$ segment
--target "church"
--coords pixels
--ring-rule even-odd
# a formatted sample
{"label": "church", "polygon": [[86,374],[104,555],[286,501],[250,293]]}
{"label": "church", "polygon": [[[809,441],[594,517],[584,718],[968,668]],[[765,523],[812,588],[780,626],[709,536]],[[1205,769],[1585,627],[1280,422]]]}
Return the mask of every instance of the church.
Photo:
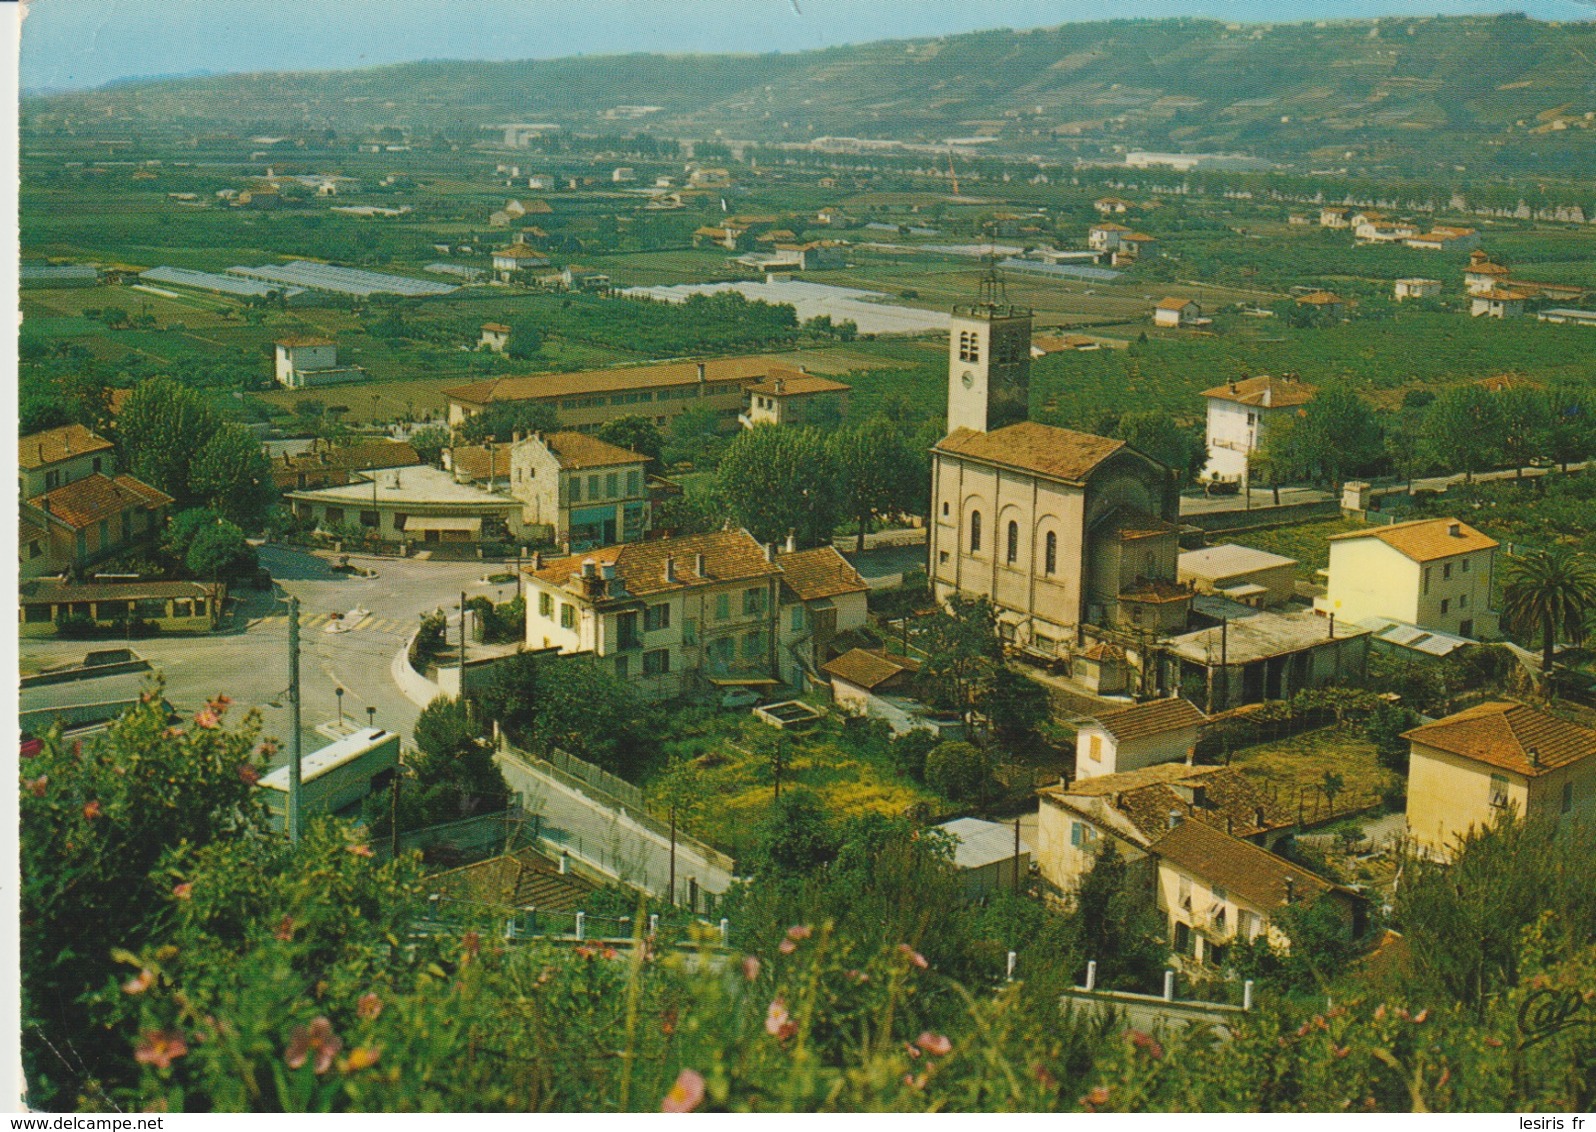
{"label": "church", "polygon": [[1179,494],[1172,470],[1121,441],[1028,421],[1032,311],[1008,303],[1001,280],[991,273],[982,283],[978,302],[954,307],[949,329],[948,435],[933,448],[928,572],[936,598],[944,603],[955,594],[985,597],[997,607],[1001,634],[1009,645],[1045,661],[1067,661],[1095,645],[1129,653],[1132,664],[1153,640],[1186,629],[1192,594],[1177,583]]}

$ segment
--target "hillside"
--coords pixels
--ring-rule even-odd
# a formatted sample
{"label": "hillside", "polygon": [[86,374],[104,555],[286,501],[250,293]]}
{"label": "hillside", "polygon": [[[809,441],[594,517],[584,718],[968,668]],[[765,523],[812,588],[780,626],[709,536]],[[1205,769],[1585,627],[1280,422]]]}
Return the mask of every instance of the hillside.
{"label": "hillside", "polygon": [[[1296,165],[1466,164],[1472,172],[1506,169],[1579,172],[1596,156],[1596,25],[1546,23],[1507,15],[1241,26],[1198,20],[1110,21],[758,56],[631,56],[492,63],[426,62],[355,71],[211,77],[155,82],[28,100],[24,123],[43,132],[92,117],[96,123],[152,122],[189,130],[211,128],[361,131],[394,126],[471,142],[486,123],[552,120],[574,129],[628,132],[641,128],[680,136],[799,143],[830,135],[938,143],[950,138],[991,138],[982,146],[995,152],[1094,157],[1130,148],[1238,152]],[[659,108],[634,119],[613,111],[622,105]]]}

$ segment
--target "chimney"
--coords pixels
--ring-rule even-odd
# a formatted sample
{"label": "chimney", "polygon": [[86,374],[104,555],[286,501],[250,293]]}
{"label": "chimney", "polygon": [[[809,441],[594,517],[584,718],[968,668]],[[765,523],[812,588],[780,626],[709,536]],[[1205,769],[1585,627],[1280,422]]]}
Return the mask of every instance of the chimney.
{"label": "chimney", "polygon": [[1191,804],[1193,808],[1201,808],[1206,806],[1206,784],[1193,784],[1190,789],[1191,793]]}
{"label": "chimney", "polygon": [[784,546],[784,553],[791,554],[796,552],[796,541],[794,529],[789,529]]}
{"label": "chimney", "polygon": [[666,556],[664,563],[664,576],[666,582],[673,583],[677,581],[674,556]]}
{"label": "chimney", "polygon": [[592,579],[597,577],[597,565],[595,560],[591,558],[583,559],[581,566],[581,576],[585,579]]}
{"label": "chimney", "polygon": [[1527,754],[1529,762],[1532,767],[1540,767],[1540,756],[1537,747],[1532,746],[1527,749]]}
{"label": "chimney", "polygon": [[707,578],[705,555],[701,552],[694,555],[694,566],[695,574],[701,579]]}
{"label": "chimney", "polygon": [[784,394],[785,383],[784,379],[780,377],[774,378],[774,392],[778,395]]}
{"label": "chimney", "polygon": [[775,543],[763,544],[764,560],[768,563],[773,562],[775,558]]}
{"label": "chimney", "polygon": [[1456,521],[1451,521],[1448,525],[1447,532],[1450,537],[1457,538],[1462,537],[1461,526],[1460,522]]}
{"label": "chimney", "polygon": [[698,362],[696,367],[697,373],[697,379],[700,384],[706,382],[706,364],[703,362]]}
{"label": "chimney", "polygon": [[1227,835],[1234,835],[1234,818],[1231,816],[1226,816],[1226,829]]}
{"label": "chimney", "polygon": [[540,551],[533,551],[530,557],[530,569],[534,572],[539,571],[542,566],[542,556]]}
{"label": "chimney", "polygon": [[1289,874],[1284,878],[1285,896],[1285,903],[1289,904],[1293,902],[1295,894],[1295,878]]}
{"label": "chimney", "polygon": [[607,562],[600,565],[599,570],[601,579],[607,582],[612,582],[617,578],[616,564]]}
{"label": "chimney", "polygon": [[569,871],[569,866],[570,858],[567,852],[562,851],[558,863],[558,869],[559,875],[567,875]]}
{"label": "chimney", "polygon": [[1174,830],[1182,823],[1182,815],[1177,809],[1170,809],[1167,814],[1167,825],[1169,830]]}
{"label": "chimney", "polygon": [[1335,639],[1335,615],[1332,611],[1328,616],[1328,635],[1329,639]]}

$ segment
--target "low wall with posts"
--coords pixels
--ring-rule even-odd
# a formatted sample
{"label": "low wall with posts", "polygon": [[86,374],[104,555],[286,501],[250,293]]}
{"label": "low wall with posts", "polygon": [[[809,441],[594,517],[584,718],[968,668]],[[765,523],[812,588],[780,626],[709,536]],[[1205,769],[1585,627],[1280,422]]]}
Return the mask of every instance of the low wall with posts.
{"label": "low wall with posts", "polygon": [[1118,1015],[1132,1026],[1149,1032],[1175,1024],[1207,1026],[1223,1041],[1232,1037],[1232,1028],[1253,1006],[1253,981],[1247,980],[1243,985],[1243,1005],[1174,998],[1176,972],[1166,969],[1164,976],[1164,992],[1162,996],[1099,989],[1095,987],[1096,962],[1088,963],[1087,984],[1064,992],[1060,997],[1065,1012],[1100,1016],[1106,1014]]}

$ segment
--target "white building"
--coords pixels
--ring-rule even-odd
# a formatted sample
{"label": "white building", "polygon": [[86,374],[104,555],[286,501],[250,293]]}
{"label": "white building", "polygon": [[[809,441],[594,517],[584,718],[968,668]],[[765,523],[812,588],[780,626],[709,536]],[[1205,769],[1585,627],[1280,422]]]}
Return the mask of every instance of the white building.
{"label": "white building", "polygon": [[1088,232],[1088,246],[1096,252],[1114,252],[1119,250],[1123,239],[1131,233],[1132,229],[1116,223],[1109,222],[1092,225]]}
{"label": "white building", "polygon": [[1532,293],[1524,290],[1503,288],[1494,288],[1487,291],[1471,294],[1471,317],[1488,317],[1500,319],[1522,317],[1525,312],[1525,303],[1534,297]]}
{"label": "white building", "polygon": [[286,388],[301,388],[345,383],[363,380],[367,374],[359,367],[337,365],[337,347],[332,339],[310,337],[295,337],[278,340],[275,344],[275,380]]}
{"label": "white building", "polygon": [[1351,625],[1370,618],[1385,618],[1470,639],[1497,635],[1498,614],[1491,609],[1494,562],[1498,541],[1451,517],[1393,524],[1331,537],[1327,592],[1314,602],[1315,611]]}
{"label": "white building", "polygon": [[1203,475],[1207,478],[1230,481],[1246,480],[1248,473],[1248,457],[1260,447],[1269,429],[1282,420],[1294,416],[1317,395],[1317,387],[1300,381],[1291,375],[1260,375],[1211,388],[1203,393],[1207,401],[1206,428],[1208,459]]}
{"label": "white building", "polygon": [[1153,322],[1159,327],[1178,328],[1195,325],[1203,321],[1201,307],[1195,301],[1176,297],[1166,297],[1158,302],[1153,311]]}
{"label": "white building", "polygon": [[1421,299],[1437,298],[1441,295],[1442,283],[1438,280],[1414,277],[1395,280],[1394,297],[1397,302],[1412,298]]}
{"label": "white building", "polygon": [[1148,702],[1101,714],[1081,725],[1078,730],[1075,774],[1077,779],[1126,772],[1161,763],[1188,762],[1193,755],[1201,726],[1207,721],[1205,715],[1186,699],[1177,697]]}
{"label": "white building", "polygon": [[1236,544],[1224,544],[1182,552],[1178,559],[1177,582],[1191,586],[1198,593],[1213,594],[1257,608],[1282,604],[1294,597],[1297,560]]}

